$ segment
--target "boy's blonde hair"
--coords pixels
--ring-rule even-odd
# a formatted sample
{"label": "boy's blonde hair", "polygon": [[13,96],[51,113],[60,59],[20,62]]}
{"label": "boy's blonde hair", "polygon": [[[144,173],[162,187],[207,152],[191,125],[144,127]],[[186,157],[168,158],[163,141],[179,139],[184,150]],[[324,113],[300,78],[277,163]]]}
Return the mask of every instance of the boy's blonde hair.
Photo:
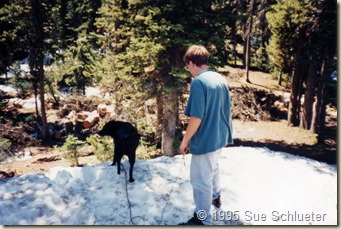
{"label": "boy's blonde hair", "polygon": [[183,58],[183,60],[186,64],[187,65],[191,60],[196,66],[200,67],[201,65],[208,64],[208,59],[210,55],[210,54],[207,49],[203,46],[199,45],[191,45],[187,50]]}

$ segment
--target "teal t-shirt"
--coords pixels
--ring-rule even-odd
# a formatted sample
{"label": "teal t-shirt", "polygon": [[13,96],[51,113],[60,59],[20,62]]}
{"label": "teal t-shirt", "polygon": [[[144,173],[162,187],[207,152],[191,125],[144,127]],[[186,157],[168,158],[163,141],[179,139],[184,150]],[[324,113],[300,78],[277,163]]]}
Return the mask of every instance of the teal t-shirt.
{"label": "teal t-shirt", "polygon": [[232,121],[230,109],[230,97],[229,90],[226,79],[219,74],[211,70],[205,70],[193,79],[191,83],[189,99],[185,111],[185,115],[195,117],[201,119],[201,123],[197,131],[190,141],[190,153],[195,154],[203,154],[211,152],[233,143],[232,134]]}

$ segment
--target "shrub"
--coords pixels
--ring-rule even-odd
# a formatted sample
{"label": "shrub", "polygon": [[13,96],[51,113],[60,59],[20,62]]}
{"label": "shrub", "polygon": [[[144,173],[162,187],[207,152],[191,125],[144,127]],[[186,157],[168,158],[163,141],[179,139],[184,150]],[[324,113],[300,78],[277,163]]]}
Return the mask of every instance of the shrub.
{"label": "shrub", "polygon": [[12,144],[10,140],[6,138],[2,138],[1,140],[0,138],[0,162],[6,159],[6,153],[10,148]]}
{"label": "shrub", "polygon": [[108,137],[110,136],[101,137],[97,135],[90,135],[86,140],[91,146],[94,153],[97,159],[103,162],[107,161],[113,158],[114,152],[114,147],[112,138]]}
{"label": "shrub", "polygon": [[73,166],[80,166],[78,161],[79,153],[77,149],[85,144],[84,143],[84,142],[80,140],[76,137],[72,135],[68,135],[65,142],[61,147],[61,149],[66,151],[66,153],[64,155],[65,158],[71,162]]}

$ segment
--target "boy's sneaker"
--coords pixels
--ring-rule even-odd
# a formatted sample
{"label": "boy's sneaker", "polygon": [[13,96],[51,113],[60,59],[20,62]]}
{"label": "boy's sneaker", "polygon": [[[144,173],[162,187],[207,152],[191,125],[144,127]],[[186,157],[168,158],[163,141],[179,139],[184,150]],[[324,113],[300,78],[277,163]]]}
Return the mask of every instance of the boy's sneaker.
{"label": "boy's sneaker", "polygon": [[179,225],[204,225],[200,219],[198,219],[197,215],[194,211],[194,215],[188,222],[184,223],[180,223]]}
{"label": "boy's sneaker", "polygon": [[221,207],[221,203],[220,196],[217,198],[212,200],[212,206],[213,204],[216,208],[220,208]]}

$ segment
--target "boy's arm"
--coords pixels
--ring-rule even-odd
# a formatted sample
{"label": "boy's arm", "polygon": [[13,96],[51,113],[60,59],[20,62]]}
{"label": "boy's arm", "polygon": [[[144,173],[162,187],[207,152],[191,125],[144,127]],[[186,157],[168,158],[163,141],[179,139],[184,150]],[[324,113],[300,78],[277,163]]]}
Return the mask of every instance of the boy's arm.
{"label": "boy's arm", "polygon": [[191,139],[196,132],[199,127],[201,123],[201,119],[197,118],[193,116],[191,116],[186,130],[185,136],[184,136],[179,149],[180,151],[180,153],[185,154],[188,148],[190,139]]}

